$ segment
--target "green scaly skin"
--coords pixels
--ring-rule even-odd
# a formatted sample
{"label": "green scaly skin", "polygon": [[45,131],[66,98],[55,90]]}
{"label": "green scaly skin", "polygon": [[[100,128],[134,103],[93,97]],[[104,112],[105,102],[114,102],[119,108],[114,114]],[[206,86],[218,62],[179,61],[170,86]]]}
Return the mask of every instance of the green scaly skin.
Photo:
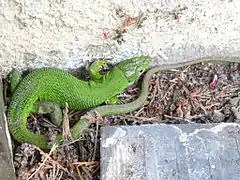
{"label": "green scaly skin", "polygon": [[[99,105],[115,96],[121,92],[131,84],[150,66],[151,58],[147,56],[141,56],[129,59],[117,64],[114,68],[101,78],[97,74],[97,81],[85,81],[77,79],[65,71],[55,68],[43,68],[37,69],[28,75],[17,85],[13,84],[14,91],[9,108],[8,121],[10,132],[16,140],[22,143],[26,142],[30,144],[34,144],[43,149],[47,149],[51,148],[48,144],[48,137],[45,135],[34,133],[29,130],[26,125],[29,114],[35,109],[34,105],[36,100],[40,100],[40,102],[53,102],[63,107],[68,104],[69,109],[85,109]],[[78,127],[74,126],[72,130],[74,137],[80,133],[78,130],[81,130],[90,124],[86,121],[77,125]],[[61,136],[58,136],[57,140],[61,141]]]}

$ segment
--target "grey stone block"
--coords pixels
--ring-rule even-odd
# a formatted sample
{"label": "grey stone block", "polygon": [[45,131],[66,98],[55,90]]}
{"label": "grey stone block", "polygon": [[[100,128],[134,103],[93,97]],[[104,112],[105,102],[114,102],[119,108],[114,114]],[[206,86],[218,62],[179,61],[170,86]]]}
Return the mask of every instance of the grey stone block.
{"label": "grey stone block", "polygon": [[3,97],[3,90],[2,81],[0,77],[0,138],[0,179],[9,180],[15,180],[16,178],[13,167],[12,160],[12,156],[11,151],[12,151],[11,147],[9,147],[11,142],[10,138],[6,138],[9,137],[11,137],[10,136],[7,129],[6,123],[5,107]]}
{"label": "grey stone block", "polygon": [[238,180],[240,176],[240,155],[239,151],[240,135],[240,125],[233,123],[221,124],[196,124],[174,125],[167,125],[163,124],[159,125],[130,126],[106,127],[101,128],[101,179],[106,180],[126,180],[130,179],[155,180],[223,180],[229,179],[234,180]]}

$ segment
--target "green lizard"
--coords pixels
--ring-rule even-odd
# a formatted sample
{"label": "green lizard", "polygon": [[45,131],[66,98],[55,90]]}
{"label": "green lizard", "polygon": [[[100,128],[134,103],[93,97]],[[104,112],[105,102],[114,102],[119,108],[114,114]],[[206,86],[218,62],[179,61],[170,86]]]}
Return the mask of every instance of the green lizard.
{"label": "green lizard", "polygon": [[[15,74],[13,75],[13,79],[17,79],[21,83],[12,82],[11,87],[14,91],[9,108],[8,121],[10,131],[14,138],[21,143],[26,142],[30,144],[34,144],[44,149],[50,148],[48,144],[48,136],[31,132],[26,126],[27,118],[31,112],[37,112],[39,109],[39,104],[34,102],[38,100],[41,102],[53,102],[65,108],[66,102],[70,109],[85,109],[99,105],[108,100],[114,97],[121,92],[131,84],[149,67],[151,60],[150,56],[141,56],[129,59],[119,63],[103,76],[98,71],[100,67],[105,65],[100,61],[99,65],[94,64],[90,69],[90,73],[94,79],[90,81],[85,81],[77,79],[65,71],[55,68],[43,68],[37,69],[30,73],[22,80]],[[79,128],[74,127],[73,131],[78,131]],[[61,136],[58,136],[58,140],[61,141]],[[79,134],[79,132],[73,132],[73,134]]]}
{"label": "green lizard", "polygon": [[[142,106],[148,96],[148,83],[154,73],[161,71],[166,71],[172,69],[188,66],[199,63],[210,62],[216,63],[221,62],[235,62],[240,63],[240,57],[227,57],[223,58],[219,57],[211,57],[199,59],[192,61],[175,64],[164,65],[152,68],[145,75],[142,84],[141,92],[139,97],[134,101],[126,104],[118,105],[109,105],[99,106],[89,111],[89,115],[94,116],[97,111],[99,115],[104,116],[127,113],[136,110]],[[10,115],[9,113],[10,118],[9,122],[10,130],[16,139],[21,142],[27,142],[38,145],[42,148],[51,148],[47,144],[47,137],[42,135],[38,138],[39,142],[34,141],[34,138],[29,141],[27,136],[26,138],[24,135],[29,132],[26,128],[26,118],[31,110],[30,106],[27,109],[22,106],[17,106],[17,105],[21,99],[14,98],[16,93],[14,93],[13,99],[10,108]],[[130,67],[135,63],[130,63],[131,60],[127,60],[122,63],[125,68],[120,68],[124,73],[125,71],[125,76],[129,77],[129,74],[134,73],[134,78],[130,78],[127,82],[133,82],[141,73],[144,70],[148,67],[150,62],[150,58],[141,56],[136,58],[135,60],[139,59],[139,66],[143,66],[142,69],[140,68],[131,69]],[[90,123],[84,115],[79,121],[72,129],[72,135],[73,139],[77,139],[84,129],[89,127]],[[17,88],[24,97],[24,89],[32,90],[29,88],[23,88],[27,85],[23,84],[25,85],[21,88]],[[35,83],[30,83],[32,82],[28,80],[24,83],[29,84],[31,86],[35,86]],[[15,114],[21,109],[21,114]],[[99,79],[99,75],[97,74],[95,79]],[[31,106],[33,104],[35,100],[31,100]],[[29,110],[23,114],[23,110]],[[29,136],[34,135],[32,132]],[[34,87],[32,87],[33,91],[34,93]],[[17,128],[17,126],[18,125],[21,127]],[[72,91],[70,89],[68,93]],[[19,134],[23,132],[23,135]],[[30,101],[28,98],[27,101]],[[32,79],[32,77],[29,78]]]}

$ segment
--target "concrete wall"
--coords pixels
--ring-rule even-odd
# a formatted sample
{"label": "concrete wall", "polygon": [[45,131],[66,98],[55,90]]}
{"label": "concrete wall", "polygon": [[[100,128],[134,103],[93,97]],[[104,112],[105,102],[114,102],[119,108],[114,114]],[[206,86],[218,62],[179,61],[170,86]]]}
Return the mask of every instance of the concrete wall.
{"label": "concrete wall", "polygon": [[[105,0],[98,1],[92,0],[87,1],[75,0],[40,0],[36,1],[22,0],[0,0],[0,71],[1,77],[5,75],[14,67],[20,69],[33,68],[47,66],[53,66],[66,69],[86,65],[86,61],[101,57],[112,58],[114,62],[120,61],[126,58],[137,55],[151,55],[154,59],[154,64],[171,63],[198,58],[203,56],[220,55],[225,56],[240,55],[240,0],[184,0],[180,1],[172,0]],[[122,40],[117,37],[116,30],[120,30],[127,16],[136,17],[140,15],[143,12],[141,27],[130,26],[129,30],[123,34],[123,39],[122,43],[116,42]]]}

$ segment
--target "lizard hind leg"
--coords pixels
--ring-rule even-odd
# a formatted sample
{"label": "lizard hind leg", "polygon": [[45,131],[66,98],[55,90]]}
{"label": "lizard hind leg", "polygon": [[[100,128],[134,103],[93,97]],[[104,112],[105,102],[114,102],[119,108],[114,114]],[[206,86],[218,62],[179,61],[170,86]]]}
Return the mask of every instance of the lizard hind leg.
{"label": "lizard hind leg", "polygon": [[11,90],[12,94],[14,92],[21,81],[22,80],[22,76],[20,72],[15,69],[14,68],[10,75],[10,80]]}
{"label": "lizard hind leg", "polygon": [[[41,114],[45,114],[50,113],[51,120],[56,126],[60,126],[62,122],[62,112],[60,108],[56,103],[48,102],[40,102],[36,101],[31,108],[31,112],[39,113]],[[11,73],[10,78],[11,92],[13,93],[17,88],[19,84],[22,80],[22,76],[20,72],[14,69]]]}
{"label": "lizard hind leg", "polygon": [[31,109],[31,113],[32,112],[43,114],[50,114],[50,118],[52,123],[53,123],[57,126],[59,127],[61,124],[63,119],[62,116],[62,112],[60,106],[58,104],[51,102],[44,102],[36,101],[33,105]]}

